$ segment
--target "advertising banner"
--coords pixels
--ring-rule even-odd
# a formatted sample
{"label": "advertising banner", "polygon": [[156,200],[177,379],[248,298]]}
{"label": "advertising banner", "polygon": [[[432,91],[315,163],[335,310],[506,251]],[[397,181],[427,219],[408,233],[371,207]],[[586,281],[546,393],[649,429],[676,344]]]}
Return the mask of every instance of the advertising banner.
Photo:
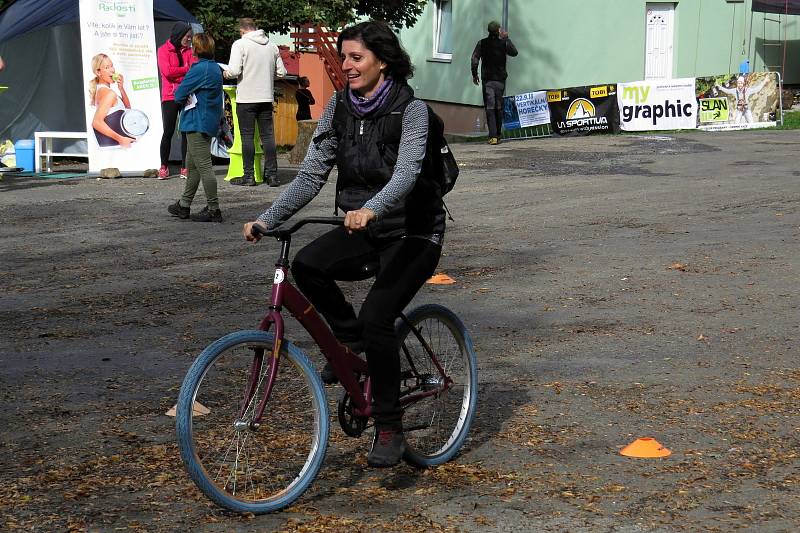
{"label": "advertising banner", "polygon": [[775,126],[780,96],[780,88],[777,72],[755,72],[754,73],[732,74],[700,78],[696,78],[696,93],[699,104],[698,127],[703,130],[713,131],[760,128]]}
{"label": "advertising banner", "polygon": [[564,136],[615,133],[619,132],[619,116],[617,102],[617,92],[615,84],[602,85],[570,88],[546,92],[551,116],[551,122],[554,133]]}
{"label": "advertising banner", "polygon": [[620,115],[621,130],[634,131],[693,129],[697,128],[697,112],[698,106],[695,94],[695,77],[667,80],[652,80],[618,84],[617,98]]}
{"label": "advertising banner", "polygon": [[504,96],[503,101],[503,130],[512,130],[520,128],[520,119],[514,96]]}
{"label": "advertising banner", "polygon": [[155,42],[152,0],[81,0],[79,4],[82,50],[83,78],[85,85],[85,107],[89,154],[89,172],[94,173],[106,168],[117,168],[122,172],[135,172],[158,168],[160,164],[159,148],[163,127],[161,119],[160,96]]}
{"label": "advertising banner", "polygon": [[528,127],[550,123],[550,113],[547,100],[547,91],[538,91],[521,94],[514,96],[514,101],[519,117],[520,127]]}
{"label": "advertising banner", "polygon": [[547,91],[536,91],[517,95],[504,97],[503,129],[508,130],[536,126],[550,123],[550,114],[547,99]]}

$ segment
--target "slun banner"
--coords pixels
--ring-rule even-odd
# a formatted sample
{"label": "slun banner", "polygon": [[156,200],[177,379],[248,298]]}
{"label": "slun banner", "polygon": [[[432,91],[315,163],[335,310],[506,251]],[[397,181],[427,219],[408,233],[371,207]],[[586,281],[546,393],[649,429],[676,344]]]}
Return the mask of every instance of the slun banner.
{"label": "slun banner", "polygon": [[771,72],[753,72],[755,73],[731,74],[708,77],[696,78],[696,93],[699,104],[698,128],[709,131],[715,131],[771,127],[776,125],[780,96],[780,86],[777,73]]}

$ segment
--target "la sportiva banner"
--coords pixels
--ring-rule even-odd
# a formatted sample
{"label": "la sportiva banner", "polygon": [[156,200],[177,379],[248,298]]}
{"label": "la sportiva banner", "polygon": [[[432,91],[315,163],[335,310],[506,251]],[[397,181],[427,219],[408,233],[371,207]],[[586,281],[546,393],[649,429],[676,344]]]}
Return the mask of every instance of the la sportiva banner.
{"label": "la sportiva banner", "polygon": [[619,116],[617,102],[617,88],[615,84],[602,85],[568,88],[547,92],[547,96],[551,118],[551,124],[554,132],[563,136],[615,133],[619,132]]}
{"label": "la sportiva banner", "polygon": [[159,147],[163,129],[160,106],[160,95],[156,54],[152,0],[83,0],[79,3],[83,72],[82,78],[85,88],[85,109],[88,139],[89,171],[94,173],[106,168],[117,168],[124,173],[158,168],[160,164]]}
{"label": "la sportiva banner", "polygon": [[715,131],[771,127],[776,125],[780,96],[780,86],[777,73],[771,72],[755,72],[753,73],[729,74],[708,77],[696,78],[696,95],[699,103],[698,126],[701,130]]}
{"label": "la sportiva banner", "polygon": [[693,129],[697,127],[697,101],[695,97],[695,77],[667,80],[650,80],[618,84],[617,97],[620,116],[620,126],[623,131],[634,131]]}

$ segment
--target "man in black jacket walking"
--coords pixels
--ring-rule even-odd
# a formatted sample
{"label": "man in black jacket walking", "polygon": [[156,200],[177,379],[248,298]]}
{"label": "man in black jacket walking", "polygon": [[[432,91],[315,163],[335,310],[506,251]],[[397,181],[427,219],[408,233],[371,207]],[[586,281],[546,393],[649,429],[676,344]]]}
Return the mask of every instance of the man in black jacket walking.
{"label": "man in black jacket walking", "polygon": [[[498,22],[493,21],[488,24],[488,36],[477,43],[472,56],[471,67],[473,82],[477,86],[482,78],[483,86],[483,96],[489,132],[489,144],[494,145],[499,144],[500,132],[502,127],[503,107],[503,97],[507,75],[506,66],[507,56],[517,56],[518,52],[514,45],[508,37],[508,33],[503,30]],[[481,75],[479,79],[477,70],[481,62]]]}

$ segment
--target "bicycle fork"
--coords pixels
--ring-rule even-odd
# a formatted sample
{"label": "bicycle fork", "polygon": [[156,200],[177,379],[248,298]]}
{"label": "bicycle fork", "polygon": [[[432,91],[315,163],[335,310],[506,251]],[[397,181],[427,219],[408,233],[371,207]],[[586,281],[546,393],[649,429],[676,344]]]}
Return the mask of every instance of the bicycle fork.
{"label": "bicycle fork", "polygon": [[[274,325],[273,349],[267,358],[268,369],[262,379],[262,372],[265,359],[265,351],[262,347],[254,349],[254,356],[246,389],[236,422],[238,426],[247,427],[254,430],[258,428],[263,417],[264,410],[273,389],[278,370],[281,348],[284,336],[284,325],[283,318],[279,311],[282,300],[282,283],[286,276],[289,262],[282,259],[288,255],[288,243],[284,241],[282,257],[276,265],[273,287],[272,287],[270,311],[262,320],[258,329],[264,331],[269,331],[270,327]],[[266,382],[261,400],[249,422],[245,418],[245,414],[261,384],[263,378]]]}

